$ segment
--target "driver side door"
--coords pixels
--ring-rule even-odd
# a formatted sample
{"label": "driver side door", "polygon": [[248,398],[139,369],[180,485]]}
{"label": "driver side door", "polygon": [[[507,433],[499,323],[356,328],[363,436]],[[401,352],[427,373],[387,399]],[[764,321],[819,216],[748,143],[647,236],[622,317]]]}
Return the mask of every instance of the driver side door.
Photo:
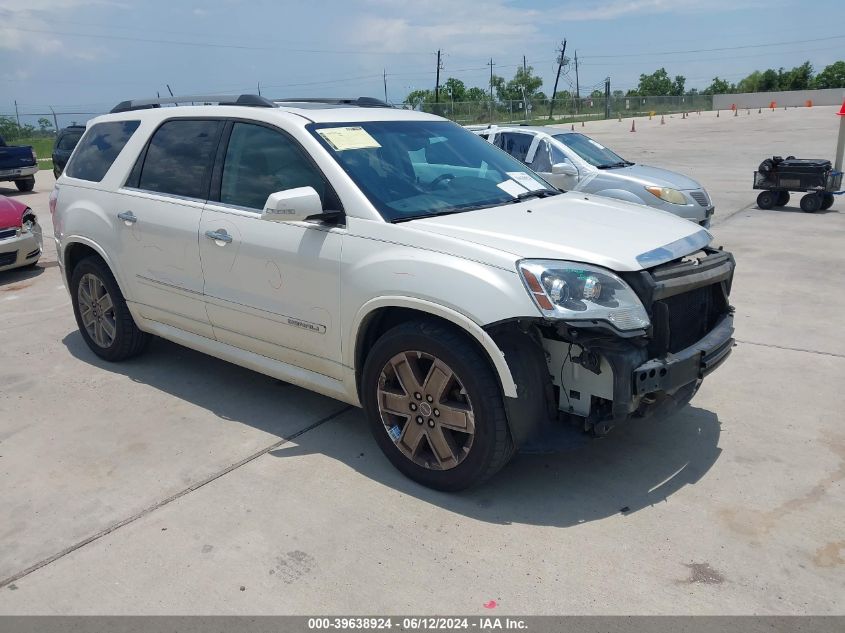
{"label": "driver side door", "polygon": [[295,140],[277,128],[263,124],[234,121],[227,124],[215,169],[210,198],[203,211],[199,232],[200,250],[207,310],[216,340],[337,379],[342,378],[339,318],[341,240],[347,229],[341,225],[326,225],[316,222],[277,222],[261,219],[261,212],[269,195],[278,191],[308,186],[317,190],[325,210],[341,210],[337,196],[321,172]]}

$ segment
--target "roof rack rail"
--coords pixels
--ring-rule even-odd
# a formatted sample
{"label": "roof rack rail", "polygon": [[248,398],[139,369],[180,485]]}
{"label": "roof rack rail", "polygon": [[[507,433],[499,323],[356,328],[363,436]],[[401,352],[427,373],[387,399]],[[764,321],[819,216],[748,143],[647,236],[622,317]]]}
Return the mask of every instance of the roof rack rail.
{"label": "roof rack rail", "polygon": [[192,104],[208,104],[215,103],[219,105],[233,105],[259,107],[277,107],[272,101],[259,95],[249,94],[239,95],[208,95],[176,96],[161,98],[127,100],[116,105],[110,112],[115,113],[146,109],[158,108],[165,104],[183,105]]}
{"label": "roof rack rail", "polygon": [[394,106],[382,100],[373,97],[361,96],[363,97],[341,98],[292,98],[272,99],[276,103],[308,103],[334,105],[346,105],[362,107],[378,107],[393,108]]}

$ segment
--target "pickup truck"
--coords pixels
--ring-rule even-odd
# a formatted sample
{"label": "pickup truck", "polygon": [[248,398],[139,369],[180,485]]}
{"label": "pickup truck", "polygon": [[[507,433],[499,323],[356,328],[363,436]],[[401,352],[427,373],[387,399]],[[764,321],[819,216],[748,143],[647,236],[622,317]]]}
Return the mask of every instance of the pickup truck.
{"label": "pickup truck", "polygon": [[8,146],[2,136],[0,136],[0,182],[7,181],[13,181],[19,191],[24,192],[32,191],[35,183],[34,175],[38,170],[37,157],[33,148],[29,146]]}

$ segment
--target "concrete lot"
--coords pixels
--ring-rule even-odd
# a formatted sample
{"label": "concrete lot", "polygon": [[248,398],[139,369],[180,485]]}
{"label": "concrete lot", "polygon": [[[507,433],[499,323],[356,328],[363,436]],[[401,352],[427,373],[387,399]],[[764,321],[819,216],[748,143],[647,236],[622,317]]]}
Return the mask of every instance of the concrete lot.
{"label": "concrete lot", "polygon": [[[367,433],[361,413],[330,400],[159,340],[146,355],[125,364],[106,365],[87,350],[76,329],[50,240],[38,271],[0,274],[0,478],[0,614],[489,613],[482,605],[496,599],[495,613],[600,614],[845,614],[845,337],[840,328],[845,306],[845,199],[826,212],[807,216],[796,207],[764,212],[755,208],[750,174],[763,157],[774,154],[832,158],[836,126],[835,107],[717,116],[713,113],[636,122],[589,122],[584,130],[628,158],[682,170],[700,179],[716,201],[715,242],[735,252],[739,267],[733,290],[739,344],[729,362],[707,380],[690,407],[670,419],[623,428],[577,452],[554,456],[522,456],[481,489],[457,495],[435,493],[405,480],[388,464]],[[36,210],[50,234],[47,198],[53,182],[51,173],[40,172],[35,193],[18,196]]]}

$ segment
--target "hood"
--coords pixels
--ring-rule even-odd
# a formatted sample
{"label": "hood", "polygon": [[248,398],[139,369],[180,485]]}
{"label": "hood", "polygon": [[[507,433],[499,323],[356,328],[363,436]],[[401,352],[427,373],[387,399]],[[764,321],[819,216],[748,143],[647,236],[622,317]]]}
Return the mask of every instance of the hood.
{"label": "hood", "polygon": [[710,242],[712,237],[708,231],[691,222],[669,213],[644,206],[576,192],[570,192],[549,198],[528,200],[520,203],[432,218],[409,221],[404,226],[469,242],[511,253],[517,258],[557,259],[596,264],[619,272],[644,269],[695,252]]}
{"label": "hood", "polygon": [[20,227],[24,211],[28,208],[26,205],[15,200],[4,196],[0,196],[0,228]]}
{"label": "hood", "polygon": [[667,187],[680,190],[700,189],[701,185],[696,181],[682,174],[661,168],[646,165],[637,164],[617,169],[599,170],[605,173],[646,186],[654,186]]}

